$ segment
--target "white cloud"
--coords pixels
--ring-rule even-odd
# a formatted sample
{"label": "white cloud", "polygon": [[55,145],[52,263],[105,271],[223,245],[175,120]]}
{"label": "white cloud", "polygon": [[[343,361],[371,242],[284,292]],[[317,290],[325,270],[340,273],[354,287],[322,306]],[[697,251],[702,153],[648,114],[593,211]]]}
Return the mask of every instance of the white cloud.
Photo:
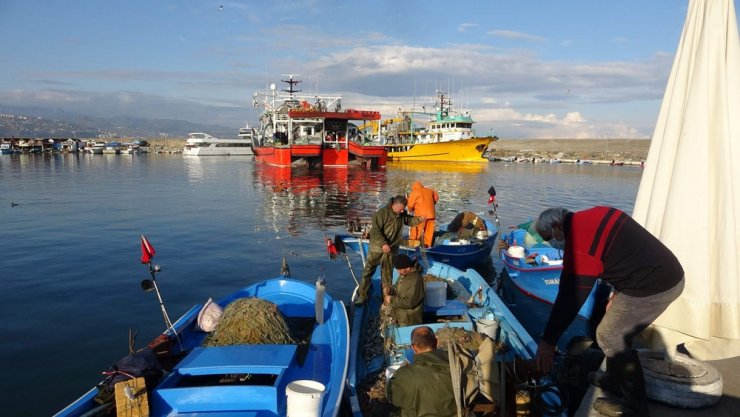
{"label": "white cloud", "polygon": [[520,40],[533,41],[537,42],[546,40],[545,38],[540,36],[529,34],[522,32],[510,30],[493,30],[486,33],[489,35],[495,37]]}
{"label": "white cloud", "polygon": [[466,32],[467,30],[478,26],[477,24],[473,23],[461,23],[458,27],[458,32]]}
{"label": "white cloud", "polygon": [[[252,60],[235,62],[232,72],[159,71],[130,68],[58,72],[25,72],[23,82],[44,86],[43,91],[23,94],[23,102],[53,105],[75,102],[90,104],[81,108],[109,115],[150,113],[150,117],[170,117],[195,121],[214,116],[235,126],[242,126],[244,119],[256,120],[257,114],[251,107],[251,94],[268,83],[278,81],[282,72],[301,73],[304,91],[340,93],[345,97],[345,106],[380,110],[387,117],[392,117],[398,107],[429,105],[436,89],[450,92],[455,104],[471,109],[478,131],[495,130],[498,134],[513,137],[647,137],[651,132],[672,59],[672,54],[658,53],[646,60],[576,63],[547,60],[527,49],[503,50],[484,44],[451,44],[429,47],[394,44],[380,34],[366,44],[356,44],[350,37],[321,45],[328,38],[318,32],[311,40],[301,40],[306,45],[314,45],[312,52],[299,56],[278,54],[281,58],[255,65]],[[653,107],[655,112],[631,111],[632,118],[609,124],[602,121],[607,108],[616,105],[644,109]],[[87,93],[73,87],[93,79],[107,87],[115,85],[118,91]],[[281,26],[290,29],[290,37],[303,32],[303,26]],[[0,92],[0,103],[12,101],[12,92]],[[69,89],[48,89],[50,80]],[[288,42],[288,34],[276,31],[275,35],[285,36],[277,45]]]}

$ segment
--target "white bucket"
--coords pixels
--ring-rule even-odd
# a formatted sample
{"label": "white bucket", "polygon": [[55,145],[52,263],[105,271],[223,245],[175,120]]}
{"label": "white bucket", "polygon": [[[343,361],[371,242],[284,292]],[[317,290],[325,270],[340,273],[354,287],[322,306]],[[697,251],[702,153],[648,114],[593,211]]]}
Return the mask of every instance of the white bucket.
{"label": "white bucket", "polygon": [[497,319],[489,319],[481,318],[476,321],[476,329],[479,333],[484,334],[488,336],[495,341],[498,340],[499,322]]}
{"label": "white bucket", "polygon": [[297,380],[288,384],[286,388],[287,402],[287,417],[319,417],[321,414],[321,405],[326,386],[316,381],[308,380]]}
{"label": "white bucket", "polygon": [[510,256],[514,258],[518,258],[521,259],[525,257],[525,251],[524,247],[520,246],[510,246],[507,251]]}
{"label": "white bucket", "polygon": [[446,293],[447,283],[442,281],[427,281],[425,284],[425,297],[424,302],[426,306],[431,307],[443,307],[446,303]]}

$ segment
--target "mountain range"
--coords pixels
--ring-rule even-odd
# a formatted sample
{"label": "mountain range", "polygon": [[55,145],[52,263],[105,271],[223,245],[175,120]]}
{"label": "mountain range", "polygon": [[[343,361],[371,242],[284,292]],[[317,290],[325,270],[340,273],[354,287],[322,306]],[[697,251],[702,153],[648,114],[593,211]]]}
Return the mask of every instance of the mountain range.
{"label": "mountain range", "polygon": [[24,107],[0,105],[0,137],[49,138],[128,138],[187,137],[189,132],[206,132],[214,136],[230,138],[237,137],[239,127],[229,127],[194,123],[183,120],[167,119],[150,119],[126,116],[95,117],[58,108]]}

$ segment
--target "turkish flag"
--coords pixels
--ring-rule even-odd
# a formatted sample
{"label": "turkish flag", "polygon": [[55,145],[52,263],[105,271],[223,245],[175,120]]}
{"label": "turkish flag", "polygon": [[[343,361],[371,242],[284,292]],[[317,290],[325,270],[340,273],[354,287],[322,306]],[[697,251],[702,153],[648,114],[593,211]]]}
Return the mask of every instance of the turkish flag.
{"label": "turkish flag", "polygon": [[156,252],[153,247],[144,235],[141,235],[141,253],[142,251],[141,260],[141,264],[146,264],[150,263]]}

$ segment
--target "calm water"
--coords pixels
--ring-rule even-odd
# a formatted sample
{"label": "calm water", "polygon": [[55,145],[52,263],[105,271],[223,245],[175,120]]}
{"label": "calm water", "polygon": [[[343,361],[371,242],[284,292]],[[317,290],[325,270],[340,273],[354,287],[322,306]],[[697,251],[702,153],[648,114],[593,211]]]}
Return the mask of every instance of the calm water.
{"label": "calm water", "polygon": [[[440,192],[439,222],[450,221],[460,209],[486,213],[487,190],[492,184],[497,188],[501,224],[504,229],[536,215],[550,205],[578,209],[608,203],[631,213],[641,174],[640,168],[603,166],[493,163],[486,165],[391,165],[385,171],[371,172],[362,169],[311,171],[301,167],[289,172],[253,162],[250,157],[184,157],[174,155],[4,155],[0,158],[0,306],[2,321],[0,398],[3,415],[45,416],[57,411],[102,379],[99,373],[128,352],[128,329],[138,331],[136,349],[144,346],[165,328],[155,295],[139,290],[139,283],[149,272],[140,262],[139,234],[145,234],[157,251],[155,262],[163,267],[157,279],[171,318],[175,319],[196,303],[223,296],[244,285],[279,274],[281,258],[286,256],[293,277],[313,282],[319,274],[325,274],[330,293],[347,302],[355,285],[344,260],[329,261],[322,238],[343,232],[347,218],[370,215],[392,195],[407,192],[416,179]],[[351,258],[357,275],[361,270],[359,259]],[[496,272],[502,268],[494,256]]]}

